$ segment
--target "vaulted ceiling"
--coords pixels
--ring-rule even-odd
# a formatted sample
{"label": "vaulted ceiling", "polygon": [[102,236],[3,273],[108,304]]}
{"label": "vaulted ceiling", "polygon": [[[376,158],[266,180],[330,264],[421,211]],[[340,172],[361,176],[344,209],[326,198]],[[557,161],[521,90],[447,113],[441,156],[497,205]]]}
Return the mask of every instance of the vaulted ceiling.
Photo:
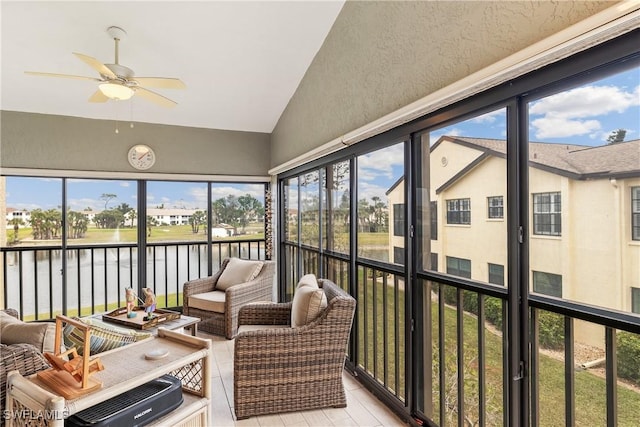
{"label": "vaulted ceiling", "polygon": [[[189,2],[167,1],[108,1],[56,2],[6,1],[1,2],[1,109],[5,110],[113,120],[155,123],[205,128],[266,132],[271,132],[342,8],[343,1],[205,1]],[[186,90],[151,89],[177,102],[175,108],[164,108],[137,96],[128,101],[87,102],[96,89],[98,82],[27,75],[24,70],[97,77],[98,73],[71,53],[76,52],[95,58],[104,63],[114,63],[114,42],[106,32],[111,25],[123,28],[128,34],[119,44],[119,63],[133,69],[137,77],[179,77],[187,86]]]}

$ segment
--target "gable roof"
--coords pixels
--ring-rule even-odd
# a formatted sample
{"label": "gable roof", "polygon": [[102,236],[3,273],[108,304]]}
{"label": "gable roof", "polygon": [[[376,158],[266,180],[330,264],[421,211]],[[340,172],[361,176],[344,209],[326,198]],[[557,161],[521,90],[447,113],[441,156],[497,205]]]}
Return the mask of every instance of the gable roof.
{"label": "gable roof", "polygon": [[[543,142],[529,142],[529,158],[530,166],[549,171],[561,175],[580,180],[607,177],[621,177],[640,176],[640,139],[594,147],[581,145],[547,143]],[[506,140],[449,136],[444,136],[431,148],[431,152],[444,140],[479,150],[502,158],[506,157]]]}

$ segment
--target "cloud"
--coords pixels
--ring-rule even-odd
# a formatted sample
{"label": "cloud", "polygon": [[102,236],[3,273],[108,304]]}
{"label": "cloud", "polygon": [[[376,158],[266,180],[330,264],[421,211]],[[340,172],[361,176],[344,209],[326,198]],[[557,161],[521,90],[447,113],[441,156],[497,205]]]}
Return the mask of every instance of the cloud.
{"label": "cloud", "polygon": [[394,166],[403,168],[404,162],[404,144],[400,143],[393,146],[364,155],[358,157],[358,181],[371,181],[382,176],[391,179],[398,179],[397,172],[394,173]]}
{"label": "cloud", "polygon": [[627,109],[640,105],[640,85],[631,91],[626,91],[621,87],[588,85],[553,95],[536,102],[531,105],[529,112],[531,116],[543,116],[532,120],[531,124],[535,132],[536,138],[551,138],[588,135],[593,138],[603,136],[602,125],[599,118],[610,113],[624,113]]}

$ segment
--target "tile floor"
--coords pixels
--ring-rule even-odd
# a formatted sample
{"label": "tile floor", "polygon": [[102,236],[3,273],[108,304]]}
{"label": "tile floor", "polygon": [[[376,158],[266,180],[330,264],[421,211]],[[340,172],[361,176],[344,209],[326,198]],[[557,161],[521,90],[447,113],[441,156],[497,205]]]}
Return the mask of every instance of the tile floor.
{"label": "tile floor", "polygon": [[331,408],[299,412],[253,417],[238,421],[233,414],[233,340],[227,340],[223,337],[212,335],[199,331],[198,336],[213,340],[213,356],[212,401],[212,426],[260,427],[271,426],[327,426],[349,426],[394,427],[407,425],[397,417],[347,373],[344,374],[344,382],[347,399],[347,408]]}

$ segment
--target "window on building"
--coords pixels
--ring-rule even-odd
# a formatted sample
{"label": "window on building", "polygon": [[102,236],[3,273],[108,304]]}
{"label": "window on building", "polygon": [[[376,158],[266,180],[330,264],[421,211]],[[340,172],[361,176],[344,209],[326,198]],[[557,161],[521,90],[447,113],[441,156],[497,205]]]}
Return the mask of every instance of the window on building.
{"label": "window on building", "polygon": [[533,194],[533,232],[537,235],[544,235],[561,236],[561,196],[560,192],[551,192],[549,193],[541,193]]}
{"label": "window on building", "polygon": [[405,248],[401,247],[394,246],[393,249],[394,263],[397,264],[404,265],[405,262],[404,249]]}
{"label": "window on building", "polygon": [[469,197],[464,199],[455,199],[447,200],[447,224],[470,224],[470,201]]}
{"label": "window on building", "polygon": [[501,219],[504,217],[503,208],[503,196],[493,196],[487,198],[488,214],[488,218],[493,219]]}
{"label": "window on building", "polygon": [[438,254],[436,253],[431,253],[430,256],[430,260],[431,264],[430,269],[434,271],[438,271]]}
{"label": "window on building", "polygon": [[502,265],[488,263],[488,282],[494,284],[504,286],[504,266]]}
{"label": "window on building", "polygon": [[447,257],[447,273],[453,275],[467,278],[471,278],[471,260],[458,258],[454,257]]}
{"label": "window on building", "polygon": [[640,314],[640,288],[631,287],[631,310],[633,313]]}
{"label": "window on building", "polygon": [[430,204],[430,232],[431,240],[437,240],[438,238],[438,226],[437,205],[437,201],[431,201]]}
{"label": "window on building", "polygon": [[632,195],[631,202],[632,206],[632,240],[640,240],[640,187],[631,187]]}
{"label": "window on building", "polygon": [[405,218],[404,219],[405,208],[404,210],[405,204],[393,204],[393,230],[394,236],[405,236],[404,230],[404,226]]}
{"label": "window on building", "polygon": [[557,297],[562,297],[562,276],[555,274],[543,272],[533,271],[533,291],[542,294]]}

